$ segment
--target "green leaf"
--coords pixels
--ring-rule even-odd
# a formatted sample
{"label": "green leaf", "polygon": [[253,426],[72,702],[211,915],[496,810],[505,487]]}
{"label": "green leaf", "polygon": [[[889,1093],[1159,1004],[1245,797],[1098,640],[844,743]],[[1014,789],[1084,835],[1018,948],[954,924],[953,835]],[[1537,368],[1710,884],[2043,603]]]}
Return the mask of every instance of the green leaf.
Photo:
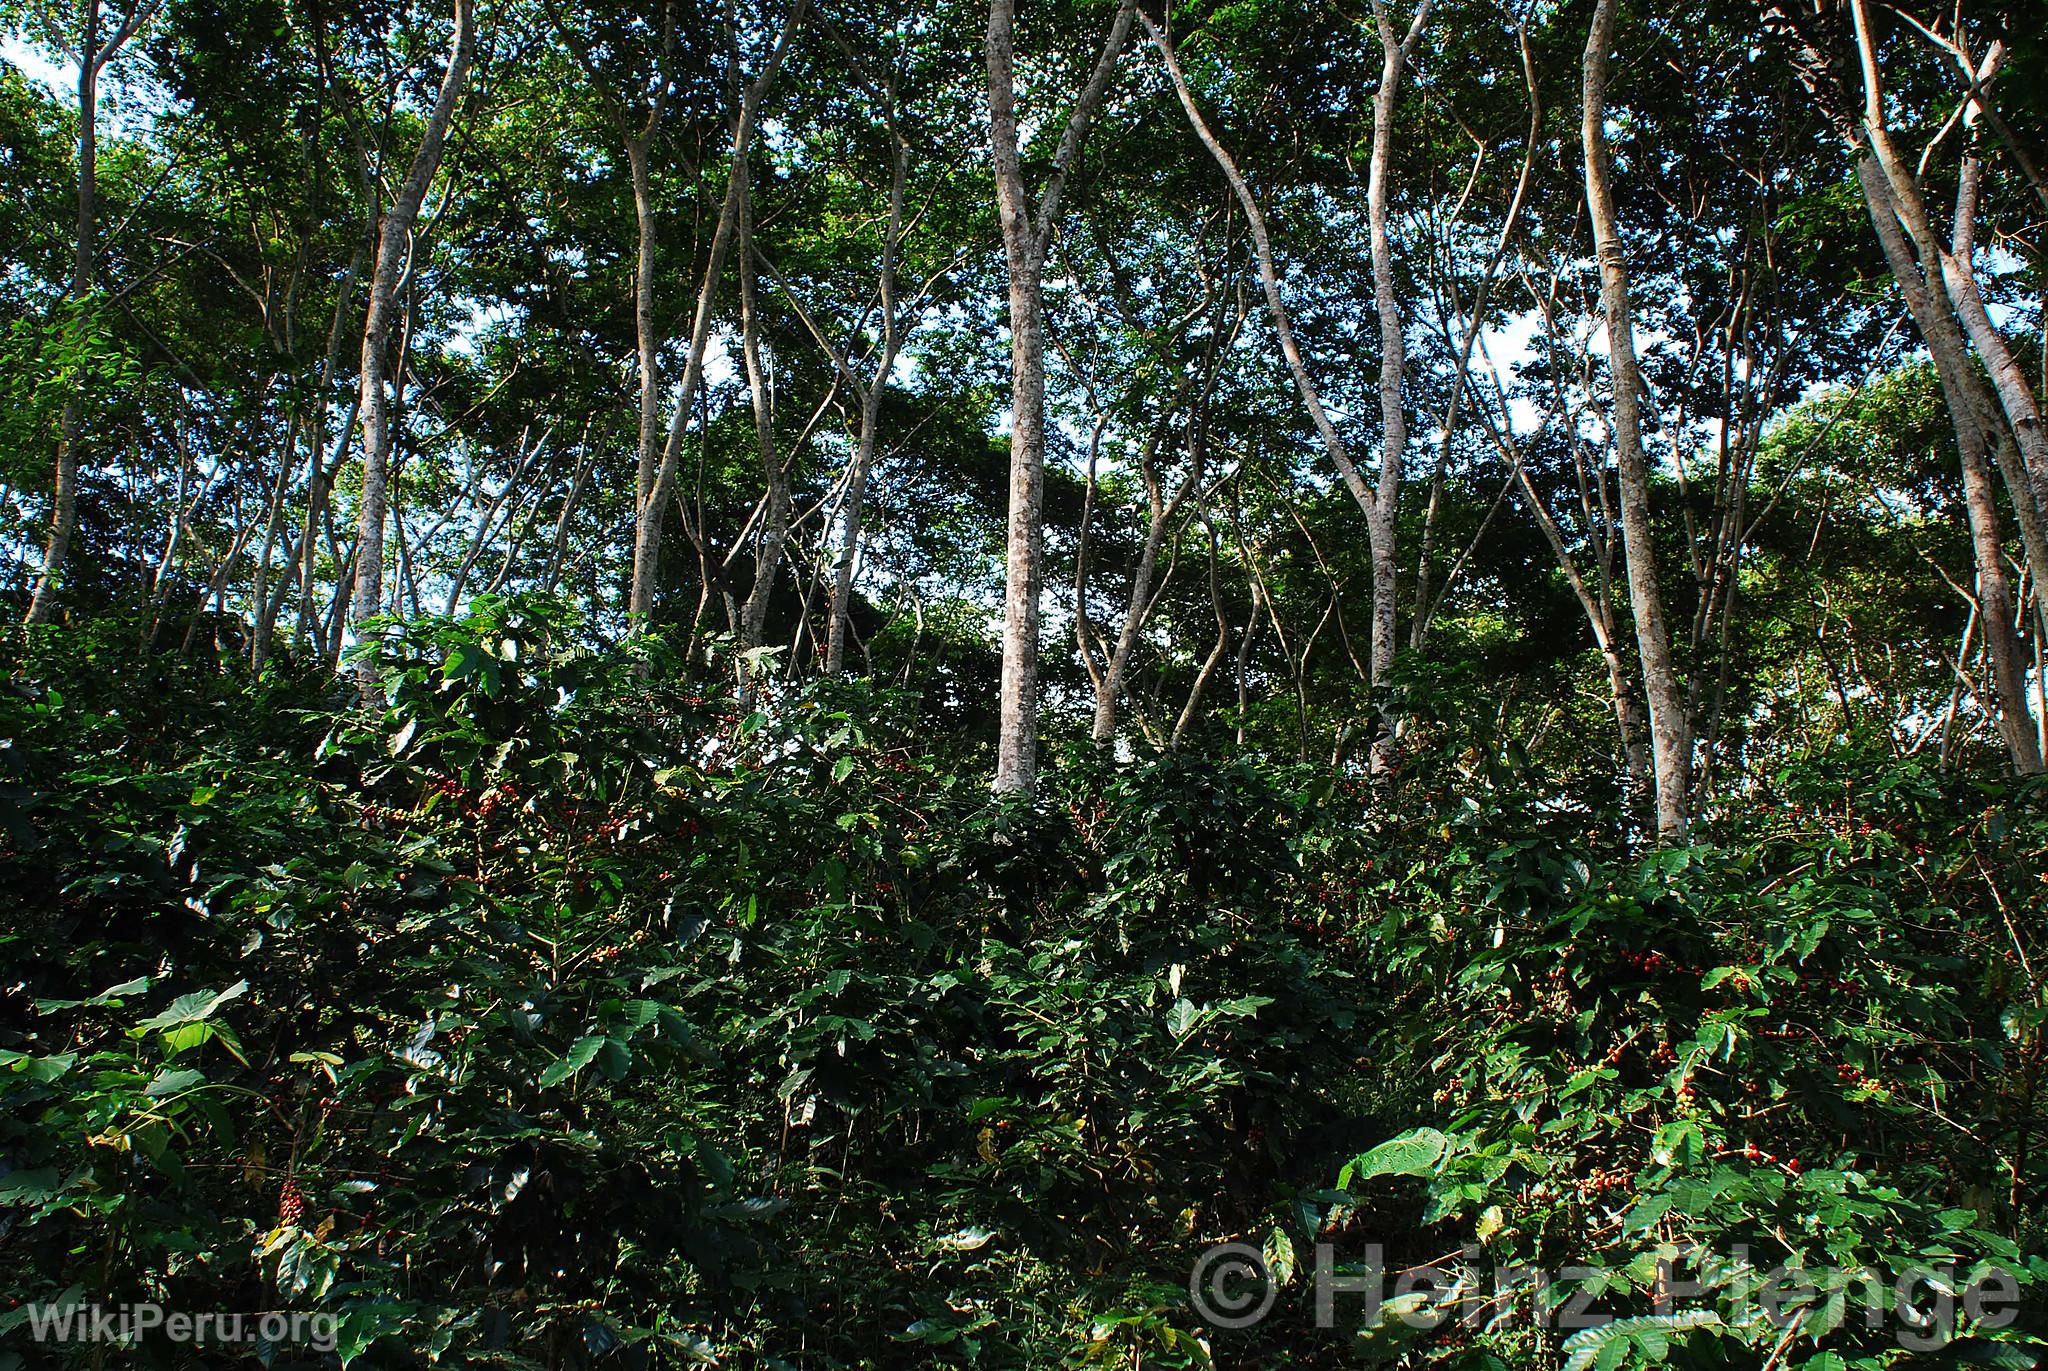
{"label": "green leaf", "polygon": [[1449,1146],[1448,1137],[1436,1129],[1426,1127],[1411,1131],[1382,1143],[1357,1158],[1345,1168],[1339,1180],[1340,1186],[1348,1187],[1353,1180],[1368,1180],[1383,1176],[1421,1176],[1431,1173],[1444,1156]]}
{"label": "green leaf", "polygon": [[539,1078],[539,1085],[544,1088],[554,1086],[574,1075],[591,1062],[605,1046],[609,1040],[603,1036],[592,1035],[579,1038],[564,1056],[544,1069]]}
{"label": "green leaf", "polygon": [[144,1094],[152,1098],[162,1098],[179,1093],[204,1079],[203,1072],[189,1069],[166,1069],[153,1078],[145,1088]]}
{"label": "green leaf", "polygon": [[1290,1236],[1281,1228],[1276,1226],[1271,1231],[1263,1245],[1262,1256],[1266,1270],[1275,1285],[1285,1286],[1293,1279],[1297,1265],[1296,1250]]}
{"label": "green leaf", "polygon": [[1621,1366],[1631,1350],[1639,1350],[1656,1360],[1669,1353],[1670,1334],[1696,1328],[1721,1325],[1720,1315],[1708,1310],[1692,1310],[1670,1315],[1651,1315],[1623,1318],[1573,1334],[1563,1345],[1566,1358],[1562,1371],[1612,1371]]}
{"label": "green leaf", "polygon": [[458,644],[449,652],[444,660],[441,672],[444,683],[452,683],[464,680],[489,666],[490,660],[480,646],[472,643]]}
{"label": "green leaf", "polygon": [[220,1026],[210,1023],[190,1023],[166,1030],[162,1035],[162,1041],[168,1055],[174,1057],[215,1039],[220,1031]]}
{"label": "green leaf", "polygon": [[600,1046],[596,1059],[598,1069],[608,1081],[616,1082],[624,1078],[630,1066],[631,1054],[626,1044],[615,1038],[605,1038]]}
{"label": "green leaf", "polygon": [[245,979],[219,992],[200,991],[181,996],[162,1012],[142,1021],[139,1027],[144,1030],[162,1030],[207,1020],[224,1004],[246,993],[249,985]]}
{"label": "green leaf", "polygon": [[60,1193],[61,1188],[57,1171],[51,1168],[39,1168],[32,1170],[16,1171],[0,1178],[0,1204],[27,1204],[45,1201]]}
{"label": "green leaf", "polygon": [[70,1071],[77,1061],[76,1052],[39,1057],[13,1052],[0,1053],[0,1064],[35,1081],[47,1083],[57,1080]]}

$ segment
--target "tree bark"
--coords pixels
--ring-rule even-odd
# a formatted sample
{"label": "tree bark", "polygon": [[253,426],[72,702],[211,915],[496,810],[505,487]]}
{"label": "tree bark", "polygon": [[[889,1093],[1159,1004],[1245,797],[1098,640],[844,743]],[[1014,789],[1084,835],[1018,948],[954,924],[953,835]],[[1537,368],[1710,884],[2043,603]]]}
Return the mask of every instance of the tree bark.
{"label": "tree bark", "polygon": [[1596,243],[1611,371],[1611,418],[1617,463],[1620,511],[1630,597],[1647,703],[1655,788],[1657,837],[1664,842],[1682,841],[1689,826],[1691,794],[1691,733],[1672,657],[1669,631],[1654,559],[1648,471],[1641,438],[1640,402],[1644,387],[1635,351],[1626,250],[1619,233],[1605,133],[1606,93],[1616,21],[1616,0],[1598,0],[1582,63],[1582,134],[1587,205]]}
{"label": "tree bark", "polygon": [[1987,311],[1977,284],[1974,263],[1975,220],[1982,187],[1983,162],[1973,153],[1965,155],[1959,173],[1956,215],[1949,250],[1939,252],[1943,281],[1969,339],[1982,360],[2019,452],[2020,466],[2000,461],[2021,528],[2027,559],[2037,583],[2048,584],[2048,546],[2044,546],[2042,522],[2048,521],[2048,437],[2032,387]]}
{"label": "tree bark", "polygon": [[1937,296],[1901,229],[1899,200],[1876,151],[1858,160],[1858,175],[1873,226],[1913,319],[1933,359],[1957,438],[1976,573],[1980,631],[1990,666],[1999,727],[2015,769],[2022,774],[2041,774],[2043,761],[2027,695],[2025,657],[2014,628],[2015,602],[2005,566],[1988,454],[1998,441],[1977,392],[1977,382],[1954,317]]}
{"label": "tree bark", "polygon": [[[1366,519],[1373,571],[1373,615],[1369,666],[1375,682],[1392,659],[1396,646],[1398,575],[1395,520],[1406,431],[1401,395],[1405,345],[1386,224],[1392,125],[1400,72],[1427,23],[1430,6],[1427,0],[1417,8],[1406,37],[1397,42],[1383,6],[1375,5],[1384,56],[1382,79],[1374,101],[1374,149],[1368,191],[1376,303],[1382,342],[1382,363],[1379,389],[1383,429],[1382,460],[1377,489],[1367,484],[1331,420],[1302,357],[1280,289],[1279,276],[1264,215],[1236,163],[1202,115],[1166,32],[1141,10],[1138,16],[1162,59],[1192,129],[1219,166],[1246,215],[1263,292],[1284,359],[1325,450]],[[1374,753],[1376,763],[1384,766],[1389,730],[1383,729]]]}
{"label": "tree bark", "polygon": [[1023,176],[1015,96],[1014,0],[991,0],[986,49],[991,152],[1007,269],[1012,388],[1011,459],[1006,544],[1006,572],[998,757],[994,788],[998,793],[1032,796],[1036,790],[1040,590],[1042,581],[1042,512],[1044,451],[1043,267],[1067,177],[1106,89],[1132,22],[1136,0],[1122,0],[1090,80],[1078,98],[1065,129],[1034,218]]}
{"label": "tree bark", "polygon": [[1326,452],[1358,506],[1370,515],[1377,495],[1365,481],[1332,421],[1302,358],[1279,287],[1279,278],[1264,214],[1228,150],[1219,141],[1196,105],[1168,35],[1141,10],[1138,15],[1166,66],[1180,102],[1197,136],[1217,163],[1245,213],[1269,314],[1287,366]]}
{"label": "tree bark", "polygon": [[655,287],[657,228],[651,188],[650,138],[628,138],[625,143],[636,216],[636,255],[634,307],[638,377],[638,422],[636,444],[635,510],[644,509],[652,491],[660,461],[661,422],[660,413],[659,341],[655,316]]}
{"label": "tree bark", "polygon": [[[388,506],[388,468],[392,442],[386,379],[387,349],[396,302],[396,290],[411,255],[413,229],[431,182],[440,167],[448,131],[475,53],[475,30],[472,0],[455,0],[451,53],[434,106],[428,114],[422,139],[405,178],[381,220],[364,326],[359,379],[363,477],[354,586],[350,620],[360,637],[366,622],[381,612],[384,538]],[[375,658],[365,655],[358,668],[358,682],[367,699],[381,678]]]}
{"label": "tree bark", "polygon": [[1206,686],[1228,645],[1229,622],[1224,608],[1220,583],[1220,552],[1219,537],[1207,510],[1197,510],[1208,540],[1208,583],[1211,602],[1217,624],[1217,637],[1199,668],[1168,739],[1167,750],[1178,750],[1192,721],[1197,717]]}
{"label": "tree bark", "polygon": [[[1427,23],[1432,0],[1420,0],[1405,37],[1398,37],[1383,0],[1374,0],[1373,12],[1383,55],[1382,73],[1373,104],[1373,135],[1367,189],[1370,249],[1381,351],[1378,393],[1382,422],[1381,462],[1375,502],[1366,510],[1373,579],[1370,669],[1373,683],[1380,681],[1395,654],[1398,577],[1396,537],[1398,507],[1407,434],[1402,392],[1406,361],[1404,328],[1397,289],[1388,223],[1393,128],[1401,74]],[[1383,728],[1374,756],[1384,762],[1384,746],[1392,742],[1392,728]]]}

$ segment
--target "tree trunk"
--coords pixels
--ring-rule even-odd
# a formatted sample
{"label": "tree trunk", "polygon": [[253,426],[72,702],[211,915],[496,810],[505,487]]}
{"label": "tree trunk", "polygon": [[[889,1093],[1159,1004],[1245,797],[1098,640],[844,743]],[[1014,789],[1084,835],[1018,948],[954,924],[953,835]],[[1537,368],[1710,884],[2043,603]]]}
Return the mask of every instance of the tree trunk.
{"label": "tree trunk", "polygon": [[1999,440],[1985,423],[1988,416],[1958,326],[1913,255],[1900,224],[1900,204],[1876,150],[1858,160],[1858,173],[1869,214],[1893,275],[1934,362],[1958,442],[1976,573],[1980,630],[1990,666],[1999,727],[2015,769],[2022,774],[2040,774],[2043,762],[2027,695],[2025,657],[2014,628],[2015,604],[1999,537],[1995,496],[1987,454]]}
{"label": "tree trunk", "polygon": [[1982,188],[1982,162],[1972,153],[1965,156],[1960,169],[1956,213],[1950,248],[1939,253],[1943,280],[1957,314],[1987,372],[2018,450],[2019,462],[2012,461],[2007,442],[1998,442],[1999,465],[2015,508],[2027,560],[2037,584],[2048,584],[2048,539],[2044,539],[2043,523],[2048,521],[2048,438],[2032,388],[1984,305],[1974,270],[1975,219]]}
{"label": "tree trunk", "polygon": [[268,497],[262,545],[256,563],[251,593],[251,625],[250,662],[252,670],[260,672],[268,656],[268,638],[275,615],[270,587],[273,556],[283,524],[291,486],[298,428],[307,422],[302,409],[299,423],[289,424],[277,460],[277,476]]}
{"label": "tree trunk", "polygon": [[894,146],[888,222],[885,231],[878,286],[882,338],[875,370],[861,395],[861,415],[855,455],[840,502],[832,593],[830,598],[825,671],[832,676],[842,674],[865,497],[878,442],[881,405],[901,342],[896,285],[896,261],[903,229],[909,147],[898,135]]}
{"label": "tree trunk", "polygon": [[1655,567],[1647,465],[1641,439],[1640,401],[1644,389],[1635,353],[1626,251],[1619,234],[1605,134],[1605,95],[1615,28],[1616,0],[1598,0],[1583,58],[1582,132],[1587,204],[1596,242],[1611,371],[1612,423],[1617,462],[1620,511],[1630,597],[1645,688],[1655,784],[1657,833],[1660,841],[1682,841],[1689,825],[1691,756],[1690,730],[1673,662],[1665,610]]}
{"label": "tree trunk", "polygon": [[[772,408],[760,356],[758,310],[752,242],[752,206],[750,185],[742,205],[739,269],[741,293],[742,348],[765,487],[761,529],[755,543],[752,585],[741,614],[739,645],[742,654],[762,646],[767,613],[789,527],[792,506],[789,479],[775,445]],[[740,684],[743,702],[751,704],[755,691],[755,675],[750,664],[743,664]]]}
{"label": "tree trunk", "polygon": [[1193,130],[1219,166],[1245,214],[1270,319],[1291,375],[1326,452],[1356,503],[1370,516],[1376,496],[1363,477],[1331,420],[1301,355],[1279,287],[1279,278],[1264,214],[1230,153],[1225,149],[1198,109],[1168,35],[1141,10],[1139,16],[1163,61]]}
{"label": "tree trunk", "polygon": [[[79,166],[76,208],[76,239],[70,301],[73,310],[72,327],[83,328],[96,280],[96,187],[98,78],[104,62],[99,41],[100,0],[79,0]],[[55,618],[57,597],[77,518],[77,490],[84,415],[83,374],[66,400],[61,416],[54,476],[53,503],[43,562],[25,619],[28,624],[50,623]]]}
{"label": "tree trunk", "polygon": [[[475,34],[472,0],[455,0],[451,53],[435,104],[428,116],[420,146],[393,201],[382,217],[366,312],[359,379],[363,477],[351,622],[360,637],[365,623],[381,612],[384,535],[388,500],[388,469],[391,447],[386,379],[387,349],[398,283],[410,259],[412,232],[429,187],[438,170],[452,118],[474,56]],[[366,656],[358,669],[359,685],[367,698],[377,686],[380,672],[374,659]]]}
{"label": "tree trunk", "polygon": [[636,215],[636,258],[634,308],[639,379],[635,503],[636,510],[644,509],[651,494],[659,467],[661,427],[660,417],[659,342],[655,317],[655,282],[657,231],[652,196],[649,140],[629,137],[625,143]]}
{"label": "tree trunk", "polygon": [[[1381,465],[1374,504],[1366,511],[1372,568],[1372,620],[1369,664],[1373,684],[1380,681],[1395,654],[1398,578],[1396,536],[1398,505],[1407,435],[1402,393],[1405,364],[1405,340],[1388,229],[1388,211],[1393,126],[1402,71],[1427,22],[1431,0],[1421,0],[1405,38],[1398,38],[1383,0],[1374,0],[1373,10],[1383,55],[1382,73],[1373,104],[1373,135],[1367,189],[1370,248],[1381,351],[1378,391],[1382,422]],[[1391,729],[1382,729],[1381,744],[1391,742]]]}
{"label": "tree trunk", "polygon": [[1162,506],[1155,493],[1145,541],[1133,576],[1124,621],[1096,685],[1096,705],[1091,728],[1092,742],[1104,747],[1114,740],[1118,701],[1137,640],[1156,596],[1152,584],[1167,527],[1180,500]]}
{"label": "tree trunk", "polygon": [[[690,346],[676,404],[659,460],[649,479],[645,446],[636,485],[637,499],[634,552],[628,611],[629,632],[644,633],[651,625],[666,505],[672,497],[682,443],[701,376],[723,264],[736,233],[747,158],[759,109],[807,9],[808,0],[795,0],[761,72],[746,88],[734,127],[730,175],[697,301]],[[643,418],[651,370],[643,345]]]}
{"label": "tree trunk", "polygon": [[1042,261],[1038,258],[1023,178],[1015,107],[1012,0],[992,0],[987,46],[991,146],[1008,281],[1008,316],[1011,338],[1011,457],[1008,505],[998,760],[994,786],[998,792],[1028,795],[1035,793],[1040,589],[1042,575],[1043,411]]}
{"label": "tree trunk", "polygon": [[1034,795],[1036,787],[1040,586],[1042,581],[1042,511],[1044,448],[1043,267],[1066,178],[1104,93],[1132,23],[1135,0],[1122,0],[1088,85],[1072,110],[1034,220],[1023,176],[1016,109],[1013,41],[1014,0],[991,0],[986,52],[991,151],[1007,269],[1012,381],[1012,421],[998,760],[993,786],[998,793]]}
{"label": "tree trunk", "polygon": [[1197,512],[1208,539],[1208,581],[1211,603],[1217,623],[1217,636],[1210,650],[1203,660],[1169,736],[1168,750],[1178,750],[1187,730],[1197,715],[1206,686],[1227,647],[1229,624],[1223,605],[1220,583],[1220,552],[1219,539],[1212,520],[1205,509]]}
{"label": "tree trunk", "polygon": [[[1973,148],[1966,149],[1959,169],[1956,217],[1950,244],[1944,245],[1935,234],[1915,169],[1909,168],[1891,138],[1881,81],[1881,68],[1865,0],[1853,0],[1851,7],[1865,94],[1861,134],[1890,194],[1875,203],[1902,223],[1918,257],[1914,273],[1922,278],[1925,313],[1940,313],[1945,341],[1956,332],[1933,287],[1937,275],[1984,363],[2024,460],[2031,490],[2012,489],[2024,529],[2031,520],[2025,505],[2030,499],[2036,511],[2048,516],[2048,438],[2030,388],[1984,308],[1973,271],[1975,220],[1982,187],[1982,165]],[[1972,129],[1983,110],[1976,93],[1995,76],[2003,61],[2003,43],[1993,43],[1980,70],[1974,72],[1962,115]],[[1965,362],[1957,380],[1967,379],[1968,391],[1981,395],[1982,387]],[[1848,140],[1855,149],[1859,138],[1851,131]],[[1959,338],[1954,358],[1962,359]]]}

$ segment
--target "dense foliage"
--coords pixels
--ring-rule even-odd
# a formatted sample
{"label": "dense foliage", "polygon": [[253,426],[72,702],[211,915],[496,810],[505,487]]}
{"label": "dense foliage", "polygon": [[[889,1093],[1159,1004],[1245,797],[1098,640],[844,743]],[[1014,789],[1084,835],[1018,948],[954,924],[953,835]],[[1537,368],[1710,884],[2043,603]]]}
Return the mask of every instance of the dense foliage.
{"label": "dense foliage", "polygon": [[[1687,1242],[1841,1267],[1993,1262],[2032,1282],[2042,1263],[2043,880],[2048,834],[2036,794],[1842,747],[1757,779],[1753,814],[1684,849],[1631,852],[1617,812],[1583,806],[1498,735],[1450,722],[1420,728],[1398,778],[1376,786],[1293,765],[1161,754],[1113,768],[1076,753],[1038,808],[988,800],[980,757],[919,740],[916,700],[858,685],[767,692],[744,714],[727,679],[694,680],[659,648],[592,654],[556,603],[517,600],[393,633],[389,708],[367,716],[322,676],[281,669],[262,680],[133,651],[128,632],[15,639],[5,709],[5,882],[17,895],[0,1066],[4,1281],[17,1297],[331,1311],[344,1365],[1345,1365],[1407,1353],[1413,1365],[1546,1366],[1562,1336],[1524,1321],[1422,1332],[1338,1300],[1339,1327],[1315,1327],[1310,1245],[1408,1268],[1475,1241],[1489,1263],[1604,1263],[1608,1313],[1648,1315],[1645,1256]],[[1272,1316],[1244,1332],[1211,1329],[1189,1305],[1190,1267],[1223,1240],[1261,1245],[1286,1283]],[[1757,1365],[1779,1327],[1675,1320],[1633,1326],[1613,1367],[1680,1345],[1689,1365]],[[1816,1368],[1897,1364],[1895,1336],[1811,1321],[1773,1364]],[[153,1343],[122,1364],[177,1365],[191,1350]],[[319,1364],[287,1345],[272,1365]]]}

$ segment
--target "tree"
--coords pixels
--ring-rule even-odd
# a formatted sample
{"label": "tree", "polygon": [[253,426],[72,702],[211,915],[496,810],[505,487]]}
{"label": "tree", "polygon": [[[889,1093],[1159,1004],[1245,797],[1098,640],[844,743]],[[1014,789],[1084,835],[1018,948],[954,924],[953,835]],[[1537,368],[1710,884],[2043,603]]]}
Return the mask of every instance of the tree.
{"label": "tree", "polygon": [[[650,462],[651,451],[643,442],[636,478],[636,512],[629,613],[634,632],[645,632],[651,627],[666,508],[673,496],[683,441],[702,376],[726,259],[737,232],[747,190],[747,163],[762,105],[808,8],[808,0],[793,0],[758,71],[746,85],[733,121],[727,188],[718,215],[698,293],[685,366],[678,388],[678,396],[658,461]],[[642,347],[643,396],[649,367]]]}
{"label": "tree", "polygon": [[1103,101],[1136,12],[1135,0],[1121,0],[1090,78],[1074,102],[1035,207],[1024,177],[1018,127],[1014,45],[1015,0],[991,0],[987,40],[989,125],[996,193],[1006,259],[1011,350],[1011,450],[998,755],[994,784],[998,792],[1029,796],[1036,791],[1037,761],[1040,590],[1042,586],[1044,469],[1045,464],[1043,278],[1047,252],[1058,226],[1062,195],[1095,113]]}
{"label": "tree", "polygon": [[1610,421],[1619,474],[1618,491],[1630,601],[1645,692],[1655,786],[1656,832],[1665,842],[1683,839],[1691,816],[1692,730],[1673,661],[1651,525],[1649,477],[1642,443],[1640,407],[1644,386],[1636,357],[1627,256],[1617,220],[1605,131],[1606,99],[1617,8],[1615,0],[1596,0],[1583,60],[1582,129],[1587,210],[1595,238],[1610,366]]}
{"label": "tree", "polygon": [[[362,483],[355,574],[349,621],[363,638],[369,621],[383,612],[384,547],[388,507],[388,478],[392,441],[387,374],[400,282],[412,258],[414,230],[426,195],[439,169],[447,137],[475,55],[476,37],[473,0],[454,0],[451,49],[434,103],[426,116],[420,142],[405,176],[379,219],[376,253],[369,284],[359,369]],[[373,654],[363,656],[357,678],[366,697],[376,688],[380,673]]]}
{"label": "tree", "polygon": [[[161,8],[163,0],[126,0],[109,30],[101,0],[78,0],[76,38],[72,54],[77,65],[78,153],[74,258],[69,299],[75,328],[88,328],[98,282],[98,165],[100,80],[109,64]],[[25,619],[29,624],[50,623],[56,616],[64,571],[78,519],[78,489],[86,398],[81,387],[66,398],[59,428],[51,509],[42,563]]]}

